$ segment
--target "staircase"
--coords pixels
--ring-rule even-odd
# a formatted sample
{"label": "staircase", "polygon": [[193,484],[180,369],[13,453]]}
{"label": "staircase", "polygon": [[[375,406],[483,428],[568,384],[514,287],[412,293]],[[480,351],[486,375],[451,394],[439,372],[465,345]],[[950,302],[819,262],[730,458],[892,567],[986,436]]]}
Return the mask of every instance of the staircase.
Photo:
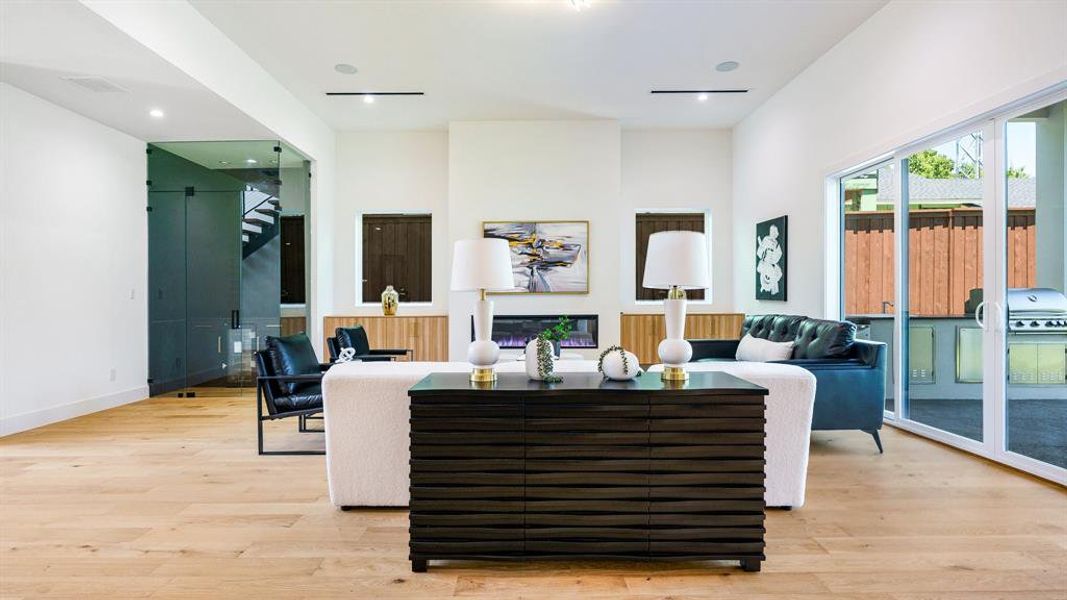
{"label": "staircase", "polygon": [[242,227],[242,257],[246,258],[252,254],[279,234],[279,217],[281,213],[281,206],[278,198],[250,187],[243,192],[244,202],[244,209]]}

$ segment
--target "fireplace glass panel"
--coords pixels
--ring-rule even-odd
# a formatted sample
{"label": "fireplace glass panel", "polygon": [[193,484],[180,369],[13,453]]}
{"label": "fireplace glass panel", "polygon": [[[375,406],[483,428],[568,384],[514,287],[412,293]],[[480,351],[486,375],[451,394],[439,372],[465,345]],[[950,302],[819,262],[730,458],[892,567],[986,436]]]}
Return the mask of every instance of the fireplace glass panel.
{"label": "fireplace glass panel", "polygon": [[[527,343],[536,337],[539,333],[556,325],[561,316],[566,316],[570,319],[573,329],[570,337],[561,343],[561,348],[580,349],[594,349],[598,347],[598,315],[584,314],[585,315],[495,315],[493,323],[492,339],[503,349],[524,349]],[[473,317],[471,323],[471,340],[474,340]]]}

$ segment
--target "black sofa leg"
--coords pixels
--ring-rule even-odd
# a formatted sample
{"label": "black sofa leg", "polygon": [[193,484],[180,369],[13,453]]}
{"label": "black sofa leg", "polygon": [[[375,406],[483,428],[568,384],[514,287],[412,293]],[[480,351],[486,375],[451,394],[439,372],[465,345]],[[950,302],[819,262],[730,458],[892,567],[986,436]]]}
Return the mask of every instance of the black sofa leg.
{"label": "black sofa leg", "polygon": [[880,438],[879,430],[867,431],[873,437],[878,449],[880,454],[884,454],[883,447]]}

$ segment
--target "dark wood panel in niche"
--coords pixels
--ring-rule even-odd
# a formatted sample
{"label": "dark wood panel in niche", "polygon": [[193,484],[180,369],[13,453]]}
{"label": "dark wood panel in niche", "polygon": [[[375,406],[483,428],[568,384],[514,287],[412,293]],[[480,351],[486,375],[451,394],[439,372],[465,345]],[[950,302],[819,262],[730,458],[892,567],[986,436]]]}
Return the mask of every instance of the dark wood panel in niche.
{"label": "dark wood panel in niche", "polygon": [[540,385],[521,375],[502,374],[494,389],[471,389],[464,374],[433,374],[411,389],[411,558],[414,571],[421,571],[434,559],[523,559],[576,558],[738,560],[746,570],[757,570],[764,557],[764,397],[766,390],[724,374],[699,373],[682,389],[668,389],[652,374],[632,383],[604,383],[595,375],[568,374],[562,384]]}
{"label": "dark wood panel in niche", "polygon": [[387,285],[392,285],[400,295],[400,302],[431,302],[432,230],[432,215],[364,215],[362,219],[363,282],[362,280],[363,302],[377,302]]}
{"label": "dark wood panel in niche", "polygon": [[[636,280],[635,299],[640,300],[661,300],[666,298],[667,290],[643,288],[642,284],[647,252],[648,240],[651,234],[663,231],[684,231],[705,232],[705,215],[701,213],[639,213],[636,217]],[[704,290],[686,290],[687,299],[694,300],[704,300]]]}
{"label": "dark wood panel in niche", "polygon": [[305,227],[304,216],[282,216],[280,223],[280,236],[281,250],[280,254],[281,294],[280,302],[284,304],[300,304],[306,302],[305,253]]}

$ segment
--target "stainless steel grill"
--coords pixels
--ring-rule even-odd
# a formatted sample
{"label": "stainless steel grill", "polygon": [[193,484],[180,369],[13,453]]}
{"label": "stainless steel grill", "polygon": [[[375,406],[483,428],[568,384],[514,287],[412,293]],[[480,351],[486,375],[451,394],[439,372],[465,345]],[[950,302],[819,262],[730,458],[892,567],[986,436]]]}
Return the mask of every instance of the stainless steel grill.
{"label": "stainless steel grill", "polygon": [[1010,288],[1007,295],[1008,309],[1008,329],[1014,333],[1067,333],[1067,297],[1060,291],[1050,288]]}

